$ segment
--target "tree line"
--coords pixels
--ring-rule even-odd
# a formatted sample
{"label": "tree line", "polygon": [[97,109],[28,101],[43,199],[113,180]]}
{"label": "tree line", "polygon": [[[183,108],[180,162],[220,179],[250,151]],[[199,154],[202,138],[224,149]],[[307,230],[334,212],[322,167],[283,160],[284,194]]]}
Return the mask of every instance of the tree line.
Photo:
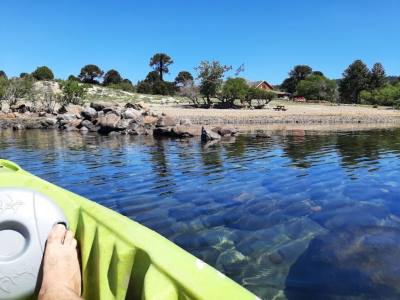
{"label": "tree line", "polygon": [[340,80],[331,80],[325,77],[323,73],[319,71],[313,71],[311,67],[306,65],[296,65],[289,73],[289,77],[284,80],[280,87],[283,90],[296,96],[301,96],[311,100],[324,100],[343,103],[385,105],[400,106],[400,77],[388,77],[382,64],[376,62],[370,70],[367,65],[360,60],[356,60],[345,69]]}
{"label": "tree line", "polygon": [[[243,65],[233,73],[232,66],[223,65],[218,61],[203,61],[195,68],[196,76],[185,70],[179,72],[174,81],[166,81],[165,77],[174,61],[170,56],[164,53],[156,53],[150,58],[149,65],[152,69],[143,80],[140,80],[135,87],[130,80],[122,77],[120,73],[114,69],[104,72],[99,66],[92,64],[84,65],[77,76],[71,74],[63,85],[67,86],[70,90],[79,89],[79,84],[101,85],[122,90],[147,94],[170,95],[178,95],[188,98],[195,106],[208,107],[262,107],[274,98],[274,93],[251,87],[245,79],[239,76],[243,69]],[[343,73],[343,77],[338,80],[328,79],[321,71],[317,71],[306,65],[297,65],[289,72],[288,76],[278,88],[294,96],[304,97],[309,100],[324,100],[334,102],[359,104],[364,103],[378,105],[385,105],[400,106],[400,80],[396,78],[388,78],[382,64],[376,62],[370,70],[361,60],[355,60]],[[54,80],[54,75],[51,69],[46,66],[41,66],[31,73],[21,73],[20,77],[25,83],[34,80]],[[4,71],[0,71],[0,98],[4,92],[4,87],[8,77]]]}

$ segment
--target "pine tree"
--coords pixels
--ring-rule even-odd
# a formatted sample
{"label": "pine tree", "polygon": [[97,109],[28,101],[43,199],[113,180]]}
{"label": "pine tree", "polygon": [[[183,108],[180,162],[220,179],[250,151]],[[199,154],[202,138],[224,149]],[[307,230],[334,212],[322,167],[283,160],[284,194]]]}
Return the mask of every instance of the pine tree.
{"label": "pine tree", "polygon": [[370,90],[377,89],[384,86],[387,82],[386,74],[383,65],[380,63],[375,63],[372,68],[370,74]]}
{"label": "pine tree", "polygon": [[369,88],[370,84],[370,73],[368,67],[360,60],[356,60],[344,71],[343,75],[343,79],[340,80],[339,87],[340,98],[341,102],[352,103],[359,103],[359,95],[361,91]]}

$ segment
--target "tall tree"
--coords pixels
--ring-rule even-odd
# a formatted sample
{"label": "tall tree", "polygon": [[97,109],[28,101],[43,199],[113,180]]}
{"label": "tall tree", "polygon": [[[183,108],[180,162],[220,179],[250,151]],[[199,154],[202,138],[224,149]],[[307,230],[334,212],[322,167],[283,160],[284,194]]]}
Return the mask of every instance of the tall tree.
{"label": "tall tree", "polygon": [[178,85],[183,86],[186,82],[191,81],[195,80],[194,79],[191,73],[187,71],[183,71],[179,72],[175,79],[175,84]]}
{"label": "tall tree", "polygon": [[106,86],[112,84],[117,84],[121,83],[123,79],[118,71],[112,69],[108,71],[107,71],[104,76],[103,83]]}
{"label": "tall tree", "polygon": [[289,78],[285,79],[281,85],[281,89],[282,89],[290,93],[294,93],[296,91],[296,87],[298,83],[302,80],[306,79],[308,76],[312,74],[312,68],[306,65],[296,65],[289,73]]}
{"label": "tall tree", "polygon": [[163,75],[169,73],[169,68],[168,68],[173,62],[173,61],[170,56],[164,53],[157,53],[150,59],[150,63],[149,65],[155,69],[159,74],[161,82],[162,80],[163,82]]}
{"label": "tall tree", "polygon": [[370,74],[370,88],[371,90],[380,88],[384,86],[387,82],[386,74],[383,65],[380,63],[375,63],[372,68]]}
{"label": "tall tree", "polygon": [[99,84],[99,80],[100,80],[104,73],[97,65],[91,64],[89,64],[84,66],[81,70],[79,75],[78,76],[81,81],[85,83]]}
{"label": "tall tree", "polygon": [[312,68],[306,65],[297,65],[289,72],[289,76],[293,78],[298,82],[305,79],[308,75],[312,74]]}
{"label": "tall tree", "polygon": [[341,102],[354,103],[359,103],[359,95],[361,91],[369,88],[370,78],[370,73],[367,66],[360,60],[355,60],[343,73],[343,77],[339,83],[339,91]]}
{"label": "tall tree", "polygon": [[206,61],[202,61],[199,66],[194,69],[198,72],[198,79],[200,79],[200,85],[199,90],[205,99],[208,106],[212,105],[212,98],[216,96],[217,93],[220,89],[222,85],[225,72],[227,72],[233,68],[230,66],[223,65],[218,61],[211,61],[213,62]]}

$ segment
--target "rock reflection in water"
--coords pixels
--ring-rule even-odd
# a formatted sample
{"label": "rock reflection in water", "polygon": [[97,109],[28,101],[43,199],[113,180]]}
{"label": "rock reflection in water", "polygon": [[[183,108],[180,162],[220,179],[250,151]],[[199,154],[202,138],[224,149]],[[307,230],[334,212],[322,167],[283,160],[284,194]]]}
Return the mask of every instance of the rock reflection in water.
{"label": "rock reflection in water", "polygon": [[238,137],[214,143],[203,144],[195,140],[177,140],[124,136],[108,137],[70,132],[44,131],[0,131],[0,157],[13,160],[29,171],[57,184],[96,201],[148,226],[202,259],[265,299],[396,299],[400,297],[399,278],[400,206],[398,202],[400,170],[400,129],[356,132],[320,133],[302,131]]}

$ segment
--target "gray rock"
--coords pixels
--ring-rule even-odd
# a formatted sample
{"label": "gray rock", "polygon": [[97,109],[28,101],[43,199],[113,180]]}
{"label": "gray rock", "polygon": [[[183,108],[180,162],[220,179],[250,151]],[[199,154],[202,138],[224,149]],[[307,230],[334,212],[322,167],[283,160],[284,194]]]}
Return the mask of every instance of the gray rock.
{"label": "gray rock", "polygon": [[73,115],[77,118],[79,118],[81,117],[82,107],[79,105],[69,104],[65,106],[62,106],[58,111],[58,113],[65,114],[69,114]]}
{"label": "gray rock", "polygon": [[46,118],[46,119],[41,121],[41,125],[45,127],[51,127],[56,125],[57,123],[57,119],[55,118]]}
{"label": "gray rock", "polygon": [[124,106],[127,108],[132,108],[136,110],[140,110],[149,111],[149,106],[145,103],[142,101],[135,103],[128,103]]}
{"label": "gray rock", "polygon": [[121,116],[122,112],[122,107],[116,106],[109,106],[105,108],[104,107],[103,111],[105,114],[109,113],[113,113],[117,115]]}
{"label": "gray rock", "polygon": [[122,119],[118,122],[117,127],[120,130],[124,130],[128,128],[133,121],[134,120],[128,119]]}
{"label": "gray rock", "polygon": [[18,124],[13,125],[12,129],[16,131],[18,130],[22,130],[26,128],[25,127],[23,124],[18,123]]}
{"label": "gray rock", "polygon": [[76,116],[72,114],[66,113],[65,114],[61,114],[57,115],[57,119],[60,124],[60,125],[64,125],[69,123],[70,122],[74,120],[76,120]]}
{"label": "gray rock", "polygon": [[102,134],[107,134],[113,131],[119,130],[119,126],[118,126],[121,119],[120,116],[113,113],[109,113],[104,116],[103,116],[98,119],[99,131]]}
{"label": "gray rock", "polygon": [[216,262],[216,267],[225,271],[225,272],[230,271],[238,271],[243,269],[248,263],[248,258],[245,256],[240,252],[234,249],[230,249],[220,254]]}
{"label": "gray rock", "polygon": [[94,132],[98,130],[98,126],[97,128],[91,121],[87,120],[83,120],[80,125],[82,129],[83,126],[84,127],[88,129],[89,131]]}
{"label": "gray rock", "polygon": [[101,111],[105,108],[111,105],[110,104],[109,102],[99,101],[97,101],[95,102],[90,103],[90,107],[91,107],[97,111]]}
{"label": "gray rock", "polygon": [[175,137],[175,133],[172,131],[172,127],[158,127],[153,130],[153,135],[156,136],[162,136],[171,137]]}
{"label": "gray rock", "polygon": [[127,108],[122,114],[123,118],[127,119],[131,119],[136,121],[140,119],[141,117],[141,112],[132,108]]}
{"label": "gray rock", "polygon": [[198,127],[192,126],[188,124],[184,125],[178,125],[173,127],[172,130],[178,138],[179,137],[187,137],[200,136],[201,134],[201,129]]}
{"label": "gray rock", "polygon": [[41,117],[45,117],[46,116],[46,112],[42,111],[38,113],[38,116]]}
{"label": "gray rock", "polygon": [[176,122],[174,118],[167,116],[163,116],[159,118],[158,119],[156,125],[158,127],[162,127],[175,126],[176,124]]}
{"label": "gray rock", "polygon": [[221,139],[221,136],[217,133],[211,130],[207,129],[206,129],[203,127],[202,126],[201,133],[201,140],[204,141],[218,140]]}
{"label": "gray rock", "polygon": [[10,106],[11,111],[14,112],[24,113],[28,111],[30,111],[30,107],[29,107],[25,104],[20,102],[16,104]]}
{"label": "gray rock", "polygon": [[237,132],[237,130],[235,128],[231,127],[224,127],[219,126],[215,127],[211,130],[217,133],[222,136],[232,136],[236,134]]}
{"label": "gray rock", "polygon": [[86,107],[82,110],[81,115],[84,119],[92,120],[97,117],[97,112],[94,108],[90,107]]}

